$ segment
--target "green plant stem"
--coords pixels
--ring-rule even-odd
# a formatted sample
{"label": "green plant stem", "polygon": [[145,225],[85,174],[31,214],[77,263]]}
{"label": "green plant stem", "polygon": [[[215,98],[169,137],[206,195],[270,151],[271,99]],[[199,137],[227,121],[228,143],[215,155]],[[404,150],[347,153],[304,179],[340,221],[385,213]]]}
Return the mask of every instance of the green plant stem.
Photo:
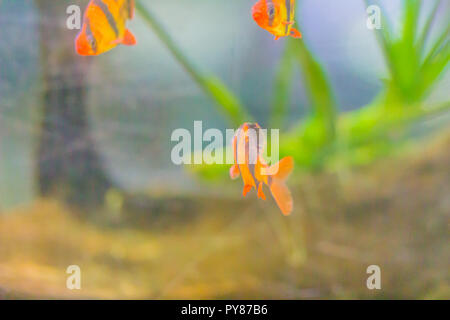
{"label": "green plant stem", "polygon": [[[370,143],[370,142],[385,136],[394,130],[410,125],[418,120],[430,117],[449,112],[450,108],[450,101],[445,101],[447,102],[438,103],[431,106],[427,108],[419,107],[411,108],[411,111],[407,111],[403,116],[390,120],[386,120],[372,128],[371,133],[367,135],[359,137],[353,137],[352,146],[353,147]],[[345,114],[340,117],[344,118]]]}
{"label": "green plant stem", "polygon": [[279,63],[278,70],[274,83],[274,96],[273,100],[271,113],[270,124],[272,128],[281,128],[284,123],[286,116],[290,99],[292,84],[293,69],[292,60],[291,50],[289,44],[291,43],[287,41],[284,51],[283,55]]}
{"label": "green plant stem", "polygon": [[202,88],[205,93],[213,99],[220,108],[220,111],[227,116],[232,125],[239,126],[243,122],[252,120],[246,109],[236,96],[230,91],[222,81],[213,75],[203,73],[186,57],[171,37],[166,31],[160,22],[156,18],[142,3],[142,1],[136,0],[136,9],[143,19],[153,30],[162,43],[164,44],[174,57],[198,85]]}
{"label": "green plant stem", "polygon": [[422,2],[419,0],[403,0],[404,15],[403,36],[403,40],[406,46],[413,48],[415,41],[417,31],[417,27],[419,19],[419,14]]}
{"label": "green plant stem", "polygon": [[328,77],[321,65],[312,54],[304,42],[294,39],[289,39],[293,54],[296,57],[302,68],[302,72],[309,99],[313,110],[312,115],[315,119],[320,120],[323,126],[328,142],[334,140],[336,132],[336,114],[337,114],[333,91],[329,82]]}
{"label": "green plant stem", "polygon": [[[441,35],[435,42],[433,46],[430,50],[425,59],[423,63],[423,66],[428,66],[430,62],[433,58],[445,44],[446,40],[447,42],[449,41],[450,29],[450,24],[449,22],[446,29]],[[448,42],[446,45],[449,46]]]}
{"label": "green plant stem", "polygon": [[[381,13],[382,26],[381,30],[374,30],[379,46],[381,47],[384,58],[387,65],[392,78],[394,79],[398,78],[396,74],[395,64],[394,64],[391,51],[392,43],[391,35],[392,33],[392,26],[387,13],[381,5],[382,4],[376,3],[380,7]],[[371,4],[368,0],[364,0],[364,2],[367,7]]]}
{"label": "green plant stem", "polygon": [[438,11],[438,9],[441,3],[441,0],[436,0],[434,4],[434,6],[425,24],[421,34],[417,43],[417,47],[421,54],[422,55],[424,51],[426,42],[430,33],[431,28],[435,18]]}

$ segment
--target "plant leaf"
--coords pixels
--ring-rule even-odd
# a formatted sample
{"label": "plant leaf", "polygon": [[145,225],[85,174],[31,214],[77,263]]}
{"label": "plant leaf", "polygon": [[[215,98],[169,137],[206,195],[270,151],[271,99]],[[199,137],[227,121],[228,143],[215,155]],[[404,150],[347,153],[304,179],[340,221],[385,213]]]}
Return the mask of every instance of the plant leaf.
{"label": "plant leaf", "polygon": [[321,65],[316,60],[307,47],[304,42],[294,39],[288,39],[291,43],[290,46],[293,51],[293,57],[297,59],[302,68],[301,71],[304,79],[304,83],[306,87],[306,91],[309,96],[309,100],[311,104],[312,111],[312,116],[320,119],[326,135],[329,141],[333,140],[335,136],[336,105],[333,92],[326,74]]}
{"label": "plant leaf", "polygon": [[426,42],[430,33],[431,28],[435,18],[438,11],[438,9],[441,3],[441,0],[436,0],[430,14],[427,19],[424,26],[421,34],[418,40],[416,45],[417,49],[420,53],[421,54],[423,54],[425,47]]}
{"label": "plant leaf", "polygon": [[279,63],[278,70],[276,77],[274,81],[274,96],[272,106],[272,111],[270,119],[270,123],[272,128],[281,128],[286,117],[288,107],[290,100],[293,73],[291,51],[289,45],[290,42],[288,42],[285,47],[283,55]]}
{"label": "plant leaf", "polygon": [[251,119],[245,107],[240,101],[227,87],[221,80],[214,76],[204,74],[191,62],[177,46],[174,41],[153,14],[144,6],[140,0],[136,0],[136,10],[144,20],[153,30],[157,36],[172,54],[173,56],[194,80],[203,90],[208,95],[214,100],[219,107],[219,111],[226,115],[230,123],[235,126],[239,126],[243,121]]}

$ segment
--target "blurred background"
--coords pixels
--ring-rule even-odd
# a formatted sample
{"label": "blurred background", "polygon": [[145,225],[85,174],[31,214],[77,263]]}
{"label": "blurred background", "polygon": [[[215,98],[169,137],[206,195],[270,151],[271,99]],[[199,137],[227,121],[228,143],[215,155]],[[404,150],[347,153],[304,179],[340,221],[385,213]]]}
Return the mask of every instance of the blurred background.
{"label": "blurred background", "polygon": [[[66,7],[76,3],[84,10],[88,1],[0,0],[0,298],[200,299],[207,298],[337,299],[348,298],[450,298],[450,244],[449,240],[450,186],[450,77],[448,72],[450,4],[446,1],[297,0],[296,18],[303,40],[283,39],[274,42],[274,37],[256,25],[250,14],[255,0],[212,1],[208,0],[139,1],[135,18],[129,24],[139,43],[133,47],[120,46],[98,57],[80,57],[75,54],[73,42],[79,31],[66,28]],[[245,121],[257,121],[262,127],[280,129],[280,156],[293,155],[297,167],[288,182],[294,197],[294,213],[283,218],[270,195],[266,201],[257,201],[255,191],[242,199],[242,182],[228,179],[228,165],[175,166],[170,159],[172,131],[180,127],[193,131],[193,121],[202,119],[204,128],[236,128]],[[67,266],[79,265],[82,273],[82,290],[66,289]],[[373,3],[381,7],[382,30],[368,30],[366,8]],[[380,265],[382,278],[382,290],[367,290],[367,266]]]}

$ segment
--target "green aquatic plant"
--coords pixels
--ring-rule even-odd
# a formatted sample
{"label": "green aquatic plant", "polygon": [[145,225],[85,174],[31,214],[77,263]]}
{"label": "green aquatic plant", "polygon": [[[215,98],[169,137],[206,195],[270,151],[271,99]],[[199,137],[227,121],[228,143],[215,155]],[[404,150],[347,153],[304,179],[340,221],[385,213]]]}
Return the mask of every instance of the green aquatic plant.
{"label": "green aquatic plant", "polygon": [[278,64],[278,69],[274,81],[273,99],[271,107],[271,111],[269,125],[274,128],[279,128],[286,124],[285,123],[291,98],[292,90],[292,80],[294,73],[292,52],[288,46],[286,46],[282,56]]}
{"label": "green aquatic plant", "polygon": [[152,29],[159,39],[167,48],[173,56],[207,95],[211,97],[219,108],[219,110],[229,121],[233,126],[238,126],[242,123],[251,119],[247,110],[241,102],[223,82],[213,74],[209,74],[202,71],[193,63],[189,60],[183,52],[176,44],[171,37],[166,31],[162,25],[148,8],[142,4],[142,1],[136,1],[136,9],[143,19]]}
{"label": "green aquatic plant", "polygon": [[[273,106],[272,121],[274,126],[281,125],[287,115],[287,105],[290,101],[289,97],[292,86],[293,69],[298,65],[301,73],[308,98],[309,106],[309,114],[294,127],[289,134],[284,136],[281,142],[280,149],[282,156],[287,155],[293,155],[297,163],[305,166],[312,167],[320,166],[323,153],[320,151],[330,147],[333,143],[336,136],[336,104],[333,91],[326,73],[321,65],[311,52],[304,41],[299,41],[295,39],[289,39],[286,44],[285,52],[280,63],[279,70],[275,83],[274,102]],[[302,149],[302,153],[297,151]]]}
{"label": "green aquatic plant", "polygon": [[[374,159],[389,152],[395,147],[390,136],[394,131],[398,134],[404,132],[410,125],[427,116],[447,111],[450,106],[450,101],[432,105],[425,105],[426,98],[448,68],[448,64],[450,57],[449,37],[450,27],[448,20],[435,39],[430,39],[430,34],[441,0],[434,1],[432,10],[428,14],[421,29],[419,21],[422,1],[417,0],[405,1],[403,3],[403,14],[400,33],[394,33],[391,22],[382,6],[382,28],[375,31],[381,49],[388,69],[388,78],[384,80],[385,87],[378,96],[368,105],[360,109],[341,115],[339,123],[339,138],[336,148],[337,152],[336,157],[347,158],[349,164],[369,163]],[[446,16],[450,15],[447,9]]]}
{"label": "green aquatic plant", "polygon": [[[450,102],[424,106],[425,99],[447,69],[450,56],[449,36],[450,26],[448,21],[435,39],[430,36],[441,1],[436,0],[423,25],[419,23],[422,1],[418,0],[404,0],[400,34],[395,34],[386,13],[382,7],[382,29],[374,30],[388,69],[388,78],[384,80],[384,87],[380,94],[370,103],[357,110],[339,114],[329,78],[324,68],[308,47],[307,40],[288,39],[274,81],[274,89],[269,127],[282,129],[280,140],[280,157],[292,155],[298,166],[307,170],[316,170],[334,166],[338,163],[349,165],[369,163],[378,157],[392,151],[394,144],[389,137],[393,131],[403,131],[411,124],[430,115],[447,111],[450,106]],[[191,76],[194,81],[214,100],[222,113],[234,127],[252,119],[247,109],[233,92],[216,76],[203,72],[185,56],[155,17],[141,2],[137,0],[136,5],[137,10],[176,59]],[[308,99],[308,114],[288,129],[286,125],[292,90],[297,85],[293,79],[296,66],[300,72]],[[198,175],[208,179],[213,179],[226,176],[228,165],[198,165],[188,167]]]}
{"label": "green aquatic plant", "polygon": [[[334,165],[337,158],[346,158],[345,164],[361,164],[370,162],[393,149],[389,136],[394,130],[399,131],[418,120],[427,116],[447,111],[450,106],[450,102],[445,102],[430,106],[424,106],[424,101],[447,68],[450,56],[449,36],[450,26],[448,22],[435,39],[430,41],[430,32],[441,1],[435,1],[432,10],[426,18],[423,28],[418,29],[422,0],[404,0],[403,7],[402,29],[400,35],[394,35],[391,25],[383,9],[383,28],[375,31],[389,71],[388,79],[384,81],[385,87],[372,103],[357,110],[336,115],[336,108],[328,78],[304,43],[293,46],[288,42],[281,64],[275,88],[280,91],[275,94],[274,123],[280,123],[281,113],[286,111],[288,90],[282,85],[289,85],[292,71],[287,71],[287,60],[295,58],[299,61],[310,100],[310,113],[306,121],[302,120],[281,140],[281,155],[292,154],[300,165],[306,168],[320,168],[328,164]],[[430,49],[426,50],[428,41]]]}
{"label": "green aquatic plant", "polygon": [[[441,2],[440,0],[435,1],[423,27],[419,30],[420,22],[420,10],[423,3],[419,0],[403,1],[403,22],[400,34],[395,34],[387,14],[383,11],[383,28],[376,32],[389,72],[389,78],[386,83],[386,89],[382,94],[387,108],[404,107],[422,102],[446,67],[450,57],[449,37],[450,25],[449,21],[436,38],[431,40],[430,48],[427,53],[427,43],[430,39],[430,32]],[[449,14],[447,9],[447,19]]]}

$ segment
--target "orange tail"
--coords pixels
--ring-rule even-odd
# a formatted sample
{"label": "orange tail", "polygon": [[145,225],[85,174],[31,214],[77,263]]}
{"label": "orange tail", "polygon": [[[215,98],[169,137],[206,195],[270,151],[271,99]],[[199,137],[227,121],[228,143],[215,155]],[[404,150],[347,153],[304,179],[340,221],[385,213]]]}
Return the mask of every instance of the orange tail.
{"label": "orange tail", "polygon": [[271,176],[271,180],[269,186],[271,193],[280,209],[284,215],[288,215],[292,212],[293,208],[293,200],[290,191],[286,185],[285,181],[292,171],[294,166],[293,157],[286,157],[281,160],[277,165],[279,167],[278,171],[275,175]]}
{"label": "orange tail", "polygon": [[290,33],[291,37],[296,38],[302,38],[302,36],[301,32],[294,28],[291,28]]}
{"label": "orange tail", "polygon": [[122,41],[122,44],[126,45],[131,46],[135,45],[137,42],[135,37],[128,28],[127,30],[126,28],[125,32],[124,37]]}

